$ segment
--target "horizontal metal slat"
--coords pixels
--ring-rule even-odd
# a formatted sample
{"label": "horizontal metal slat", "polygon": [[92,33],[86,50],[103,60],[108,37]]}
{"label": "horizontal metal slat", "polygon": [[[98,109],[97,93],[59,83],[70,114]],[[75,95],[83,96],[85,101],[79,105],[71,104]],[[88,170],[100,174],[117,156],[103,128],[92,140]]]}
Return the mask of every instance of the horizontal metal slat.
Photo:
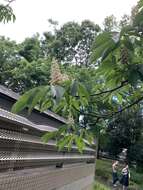
{"label": "horizontal metal slat", "polygon": [[64,164],[85,162],[88,163],[93,163],[94,161],[94,156],[84,155],[73,155],[69,153],[69,154],[62,155],[61,153],[58,154],[56,153],[52,155],[46,155],[42,154],[38,155],[32,155],[32,153],[28,156],[26,152],[24,156],[23,152],[22,154],[16,154],[16,152],[13,153],[9,152],[1,152],[0,155],[0,171],[12,169],[12,170],[15,169],[15,170],[19,169],[30,168],[34,168],[42,166],[55,165],[53,166]]}
{"label": "horizontal metal slat", "polygon": [[92,155],[86,155],[70,154],[72,153],[66,154],[56,153],[57,152],[50,154],[51,153],[47,154],[42,153],[38,152],[36,153],[30,152],[32,153],[22,152],[16,152],[4,151],[0,151],[0,161],[7,160],[64,160],[69,159],[67,160],[74,159],[83,159],[83,160],[94,158],[94,156]]}
{"label": "horizontal metal slat", "polygon": [[29,160],[21,161],[22,160],[18,161],[12,161],[14,160],[8,161],[0,161],[0,171],[3,172],[11,169],[12,170],[19,170],[23,169],[21,170],[28,168],[28,169],[31,168],[35,168],[51,166],[57,167],[56,166],[60,167],[61,165],[61,167],[68,164],[72,164],[87,163],[94,163],[94,159],[89,159],[85,160],[79,159],[73,160],[75,159],[71,159],[69,160],[48,160],[50,161],[44,160],[38,160],[40,161],[35,160],[27,161]]}
{"label": "horizontal metal slat", "polygon": [[[17,133],[19,132],[12,131],[1,129],[0,130],[0,139],[4,139],[8,141],[9,140],[20,141],[20,143],[21,143],[25,142],[30,144],[31,142],[34,146],[35,144],[35,150],[37,145],[37,149],[40,145],[42,150],[44,147],[45,151],[47,147],[47,151],[50,147],[51,151],[53,148],[53,150],[57,150],[56,145],[56,143],[52,140],[47,143],[43,143],[40,137],[32,135],[21,133]],[[84,153],[94,154],[94,150],[90,148],[86,147],[83,152]],[[78,147],[74,146],[72,147],[72,151],[78,152],[77,148]],[[1,148],[1,144],[0,146]]]}
{"label": "horizontal metal slat", "polygon": [[53,131],[57,130],[57,129],[50,126],[44,125],[37,125],[33,123],[27,119],[23,117],[16,114],[14,114],[10,112],[0,108],[0,119],[5,121],[9,121],[7,122],[18,124],[16,125],[20,124],[24,126],[36,129],[40,131]]}

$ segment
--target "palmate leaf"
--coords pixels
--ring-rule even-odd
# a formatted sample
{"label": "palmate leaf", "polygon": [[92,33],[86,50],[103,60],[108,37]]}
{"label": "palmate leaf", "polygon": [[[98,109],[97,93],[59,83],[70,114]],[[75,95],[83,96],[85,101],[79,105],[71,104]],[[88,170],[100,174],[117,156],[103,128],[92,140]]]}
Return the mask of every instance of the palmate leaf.
{"label": "palmate leaf", "polygon": [[17,102],[13,105],[12,110],[13,113],[17,113],[22,111],[23,109],[28,108],[28,112],[30,113],[35,106],[42,101],[45,96],[48,92],[49,90],[49,86],[41,86],[30,90],[20,97]]}
{"label": "palmate leaf", "polygon": [[94,45],[93,45],[91,57],[90,57],[92,62],[97,62],[98,59],[102,59],[100,60],[102,61],[114,50],[119,46],[119,43],[120,37],[118,33],[117,34],[111,33],[102,33],[104,34],[100,34],[96,39],[94,43],[96,44]]}
{"label": "palmate leaf", "polygon": [[45,143],[52,139],[56,139],[57,141],[57,147],[59,150],[60,151],[65,148],[67,148],[69,152],[71,150],[73,145],[75,146],[76,145],[78,149],[78,150],[81,154],[86,145],[85,142],[89,145],[93,144],[93,136],[90,131],[88,131],[85,129],[80,130],[78,126],[72,126],[67,124],[60,127],[59,130],[52,132],[48,132],[42,136],[42,141]]}
{"label": "palmate leaf", "polygon": [[[40,103],[44,101],[46,96],[49,91],[49,86],[45,86],[37,88],[37,91],[36,89],[35,94],[30,104],[28,110],[30,114],[32,110],[37,104],[38,103]],[[45,108],[47,109],[49,105],[50,104],[46,104],[47,107]]]}
{"label": "palmate leaf", "polygon": [[68,125],[64,125],[59,128],[59,129],[52,132],[48,132],[43,135],[42,138],[41,138],[44,143],[47,143],[49,140],[54,139],[61,139],[62,136],[63,138],[64,133],[65,135],[68,128]]}

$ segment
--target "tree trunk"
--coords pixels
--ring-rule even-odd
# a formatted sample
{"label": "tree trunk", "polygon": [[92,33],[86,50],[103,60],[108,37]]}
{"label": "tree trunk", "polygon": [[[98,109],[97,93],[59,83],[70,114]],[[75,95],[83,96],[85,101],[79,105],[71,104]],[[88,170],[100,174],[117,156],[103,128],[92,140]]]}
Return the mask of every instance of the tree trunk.
{"label": "tree trunk", "polygon": [[99,159],[100,157],[100,153],[99,155],[100,151],[100,136],[98,137],[98,141],[97,154],[97,158],[95,159]]}
{"label": "tree trunk", "polygon": [[95,164],[94,177],[95,179],[96,169],[96,162],[98,154],[98,150],[99,138],[97,137],[95,137],[95,142],[94,140],[95,144]]}

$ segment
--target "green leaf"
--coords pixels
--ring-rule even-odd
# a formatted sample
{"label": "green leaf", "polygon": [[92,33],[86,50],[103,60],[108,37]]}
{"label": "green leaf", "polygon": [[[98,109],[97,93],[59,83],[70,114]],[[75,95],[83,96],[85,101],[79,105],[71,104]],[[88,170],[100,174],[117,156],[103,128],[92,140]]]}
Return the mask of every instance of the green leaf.
{"label": "green leaf", "polygon": [[45,133],[42,137],[42,141],[46,143],[50,140],[56,137],[58,132],[56,131],[52,132],[49,132]]}
{"label": "green leaf", "polygon": [[118,94],[116,94],[119,104],[122,104],[123,100],[122,94],[121,96],[118,92]]}
{"label": "green leaf", "polygon": [[140,77],[140,80],[143,81],[143,64],[138,64],[137,67],[137,71]]}
{"label": "green leaf", "polygon": [[46,99],[48,100],[43,101],[40,108],[40,112],[43,112],[52,106],[52,103],[50,99]]}
{"label": "green leaf", "polygon": [[80,153],[82,153],[84,148],[85,148],[85,144],[82,138],[76,135],[75,138],[75,142],[77,146]]}
{"label": "green leaf", "polygon": [[89,99],[89,94],[87,90],[83,85],[79,83],[78,88],[78,93],[80,97],[87,97],[85,98]]}
{"label": "green leaf", "polygon": [[140,78],[139,74],[136,69],[132,68],[131,67],[131,71],[130,69],[128,75],[128,80],[130,84],[134,86],[135,84],[136,86],[137,82]]}
{"label": "green leaf", "polygon": [[49,89],[49,86],[42,86],[44,87],[40,87],[35,90],[34,95],[28,109],[28,111],[30,114],[32,110],[39,102],[40,104],[41,99],[43,101],[46,96],[47,93]]}
{"label": "green leaf", "polygon": [[28,101],[32,99],[30,98],[34,96],[32,95],[36,93],[34,92],[38,89],[36,88],[37,89],[33,89],[27,92],[19,98],[17,102],[13,105],[12,110],[13,113],[19,113],[20,112],[28,106],[30,102]]}
{"label": "green leaf", "polygon": [[75,135],[71,135],[71,137],[67,145],[68,149],[68,151],[71,151],[72,147],[75,137]]}
{"label": "green leaf", "polygon": [[86,139],[89,143],[90,144],[92,145],[94,139],[93,138],[93,134],[91,133],[88,132],[90,131],[85,131],[85,137]]}
{"label": "green leaf", "polygon": [[59,86],[55,85],[57,86],[51,86],[51,90],[54,98],[55,98],[57,104],[60,102],[65,92],[65,89],[63,87]]}
{"label": "green leaf", "polygon": [[117,44],[113,43],[111,44],[110,42],[110,47],[106,48],[103,52],[101,56],[102,59],[100,60],[102,61],[106,59],[110,54],[110,53],[116,49],[119,45],[119,43],[115,43]]}
{"label": "green leaf", "polygon": [[111,33],[107,32],[105,32],[103,33],[98,35],[96,38],[94,43],[96,44],[92,46],[95,48],[96,48],[102,45],[111,39]]}
{"label": "green leaf", "polygon": [[129,38],[125,38],[125,40],[123,42],[126,48],[131,51],[135,51],[134,50],[133,44],[132,44],[130,39]]}
{"label": "green leaf", "polygon": [[71,99],[71,101],[70,101],[73,106],[74,106],[78,111],[80,107],[79,102],[79,101],[75,99]]}
{"label": "green leaf", "polygon": [[12,110],[13,113],[18,113],[20,112],[27,107],[29,108],[28,110],[29,114],[35,106],[39,103],[42,98],[43,100],[43,98],[46,94],[49,88],[48,86],[39,86],[41,87],[37,87],[30,90],[20,97],[17,102],[13,105]]}
{"label": "green leaf", "polygon": [[57,146],[58,146],[60,152],[69,142],[71,137],[70,135],[67,136],[63,137],[62,139],[57,142]]}
{"label": "green leaf", "polygon": [[103,53],[106,49],[110,47],[110,45],[111,41],[107,41],[107,42],[97,48],[94,49],[92,54],[91,55],[91,60],[92,62],[96,62],[99,58],[102,58]]}
{"label": "green leaf", "polygon": [[53,109],[53,111],[57,113],[63,110],[66,105],[66,102],[63,100],[61,100],[59,104],[56,105]]}
{"label": "green leaf", "polygon": [[119,44],[119,40],[120,38],[118,39],[115,35],[114,33],[105,32],[101,34],[96,38],[96,39],[92,48],[91,60],[92,62],[96,61],[95,62],[100,58],[102,58],[103,61],[113,50],[117,48]]}
{"label": "green leaf", "polygon": [[71,88],[71,94],[72,96],[76,96],[77,94],[78,85],[77,81],[73,80],[75,81],[72,81]]}
{"label": "green leaf", "polygon": [[0,4],[0,22],[7,23],[5,22],[13,21],[14,22],[16,18],[11,7],[8,5],[4,5]]}

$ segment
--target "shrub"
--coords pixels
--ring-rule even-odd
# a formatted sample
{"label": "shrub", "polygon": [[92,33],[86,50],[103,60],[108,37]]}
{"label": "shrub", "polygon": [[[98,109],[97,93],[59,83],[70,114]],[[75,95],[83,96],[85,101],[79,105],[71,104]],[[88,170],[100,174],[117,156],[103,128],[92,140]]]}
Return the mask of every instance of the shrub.
{"label": "shrub", "polygon": [[94,188],[94,190],[111,190],[111,189],[102,184],[98,182],[96,182]]}
{"label": "shrub", "polygon": [[138,173],[132,170],[131,171],[131,179],[134,183],[141,184],[142,184],[143,176],[143,174]]}

